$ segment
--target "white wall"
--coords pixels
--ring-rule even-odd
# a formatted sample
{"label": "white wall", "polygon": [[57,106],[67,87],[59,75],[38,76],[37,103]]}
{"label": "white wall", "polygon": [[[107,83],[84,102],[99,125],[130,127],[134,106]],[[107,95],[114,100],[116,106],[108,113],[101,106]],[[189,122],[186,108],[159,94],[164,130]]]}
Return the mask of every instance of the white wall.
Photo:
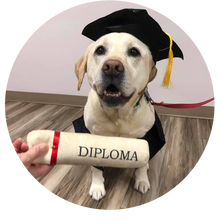
{"label": "white wall", "polygon": [[[80,34],[85,25],[98,18],[106,15],[116,10],[124,8],[145,8],[142,6],[125,2],[108,1],[106,2],[95,2],[81,5],[65,11],[57,15],[48,21],[37,30],[29,39],[21,50],[12,68],[10,76],[8,81],[7,90],[17,91],[50,93],[87,96],[89,89],[86,77],[80,92],[77,91],[77,80],[74,73],[74,65],[80,56],[84,53],[87,46],[91,41]],[[157,62],[158,74],[154,81],[149,86],[149,91],[155,101],[163,101],[171,103],[190,103],[199,102],[213,97],[213,90],[210,75],[206,65],[198,49],[189,37],[174,23],[159,13],[148,8],[146,8],[149,14],[160,24],[163,30],[171,34],[184,53],[185,60],[178,59],[174,59],[172,75],[171,81],[173,86],[170,90],[160,87],[168,60]],[[213,107],[213,101],[207,105]]]}

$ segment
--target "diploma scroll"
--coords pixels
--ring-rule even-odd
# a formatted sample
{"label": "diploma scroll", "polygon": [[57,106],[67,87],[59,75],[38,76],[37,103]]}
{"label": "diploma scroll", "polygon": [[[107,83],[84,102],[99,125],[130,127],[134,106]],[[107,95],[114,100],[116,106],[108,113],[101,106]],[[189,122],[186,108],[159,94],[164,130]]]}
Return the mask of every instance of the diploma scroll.
{"label": "diploma scroll", "polygon": [[35,145],[39,143],[45,143],[49,146],[49,150],[45,155],[40,157],[33,162],[36,164],[49,164],[53,165],[58,164],[81,165],[104,166],[108,167],[129,168],[137,168],[145,166],[148,162],[149,158],[149,146],[146,140],[138,139],[116,137],[100,136],[96,135],[88,134],[64,132],[59,132],[47,130],[37,130],[29,133],[27,137],[27,143],[30,148]]}

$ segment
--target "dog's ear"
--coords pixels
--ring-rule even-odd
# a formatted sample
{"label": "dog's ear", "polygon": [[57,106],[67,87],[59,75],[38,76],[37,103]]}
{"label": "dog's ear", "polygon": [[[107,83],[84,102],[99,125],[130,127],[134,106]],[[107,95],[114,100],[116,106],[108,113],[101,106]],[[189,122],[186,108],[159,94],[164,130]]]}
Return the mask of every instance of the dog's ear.
{"label": "dog's ear", "polygon": [[92,47],[93,43],[91,43],[87,48],[85,54],[79,59],[75,65],[75,73],[78,79],[78,91],[80,90],[83,80],[84,76],[87,71],[87,62],[89,53]]}
{"label": "dog's ear", "polygon": [[143,95],[147,87],[148,83],[152,81],[155,77],[157,73],[157,69],[153,61],[154,60],[150,60],[150,64],[152,65],[152,69],[151,69],[148,81],[146,85],[143,90],[142,90],[138,93],[140,96]]}
{"label": "dog's ear", "polygon": [[150,73],[149,80],[148,82],[150,82],[155,78],[157,73],[157,69],[155,65],[155,63]]}

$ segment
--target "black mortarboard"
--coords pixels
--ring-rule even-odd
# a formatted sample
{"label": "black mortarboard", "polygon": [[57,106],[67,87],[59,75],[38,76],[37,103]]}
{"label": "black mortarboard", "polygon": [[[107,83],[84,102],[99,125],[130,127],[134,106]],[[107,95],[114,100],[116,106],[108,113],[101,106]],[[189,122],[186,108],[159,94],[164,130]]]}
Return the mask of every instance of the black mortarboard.
{"label": "black mortarboard", "polygon": [[[142,9],[124,9],[112,13],[106,16],[94,21],[86,26],[83,30],[82,34],[91,39],[95,41],[100,38],[100,37],[109,33],[116,32],[125,32],[131,34],[136,37],[148,46],[152,54],[154,62],[164,59],[168,58],[169,54],[170,39],[168,35],[164,32],[158,23],[148,14],[146,10]],[[174,57],[179,57],[183,59],[183,54],[181,50],[175,42],[173,41],[172,49]]]}

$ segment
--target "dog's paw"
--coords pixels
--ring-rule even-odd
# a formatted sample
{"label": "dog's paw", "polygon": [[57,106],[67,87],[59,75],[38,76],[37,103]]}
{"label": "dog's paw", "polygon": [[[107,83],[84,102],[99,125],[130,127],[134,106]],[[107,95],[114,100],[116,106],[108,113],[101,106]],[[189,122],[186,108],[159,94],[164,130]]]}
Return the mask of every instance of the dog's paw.
{"label": "dog's paw", "polygon": [[147,163],[147,166],[136,169],[135,174],[135,182],[134,189],[135,189],[143,194],[144,194],[150,189],[150,185],[147,173],[147,169],[149,169],[149,165]]}
{"label": "dog's paw", "polygon": [[89,195],[93,197],[91,198],[97,201],[98,201],[103,198],[106,194],[106,193],[104,185],[105,184],[97,185],[92,184],[90,188]]}
{"label": "dog's paw", "polygon": [[145,194],[150,188],[150,184],[148,180],[136,180],[134,187],[134,189],[135,189],[143,194]]}

